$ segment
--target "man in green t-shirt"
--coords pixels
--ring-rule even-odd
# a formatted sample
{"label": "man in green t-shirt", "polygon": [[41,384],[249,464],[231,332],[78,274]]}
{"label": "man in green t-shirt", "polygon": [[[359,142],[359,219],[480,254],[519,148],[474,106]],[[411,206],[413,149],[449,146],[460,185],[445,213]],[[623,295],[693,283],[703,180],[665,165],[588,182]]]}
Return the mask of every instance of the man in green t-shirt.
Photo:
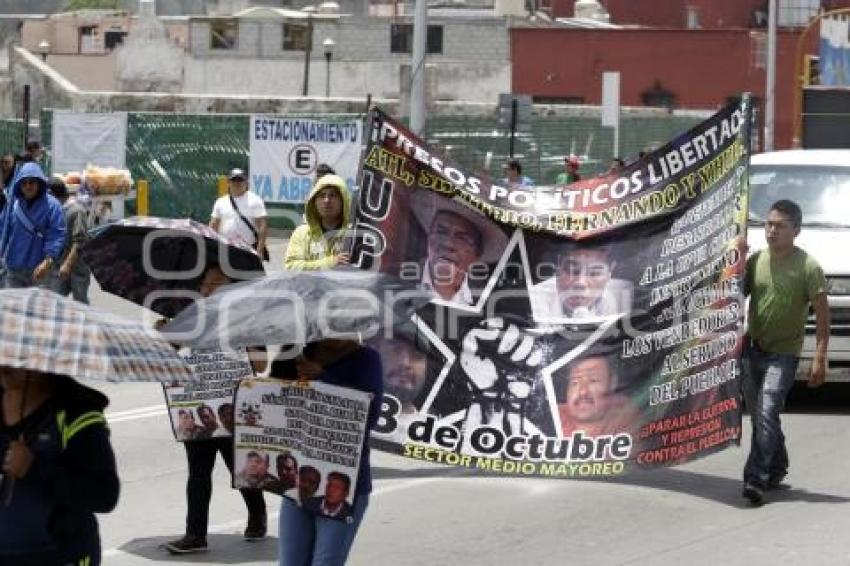
{"label": "man in green t-shirt", "polygon": [[802,225],[802,211],[796,203],[781,199],[771,206],[765,224],[765,234],[769,249],[757,251],[748,259],[746,270],[746,291],[750,296],[747,339],[745,343],[743,386],[746,403],[752,418],[753,430],[751,450],[745,466],[743,496],[755,505],[762,504],[765,490],[778,487],[787,473],[789,462],[779,416],[794,381],[803,340],[806,320],[810,305],[814,308],[816,320],[816,351],[808,381],[810,387],[818,387],[824,382],[827,366],[827,348],[829,336],[829,310],[826,293],[827,287],[823,272],[816,260],[793,243]]}
{"label": "man in green t-shirt", "polygon": [[557,175],[555,181],[557,185],[561,185],[570,184],[581,180],[581,175],[579,174],[580,160],[578,156],[572,154],[565,157],[564,162],[565,170]]}

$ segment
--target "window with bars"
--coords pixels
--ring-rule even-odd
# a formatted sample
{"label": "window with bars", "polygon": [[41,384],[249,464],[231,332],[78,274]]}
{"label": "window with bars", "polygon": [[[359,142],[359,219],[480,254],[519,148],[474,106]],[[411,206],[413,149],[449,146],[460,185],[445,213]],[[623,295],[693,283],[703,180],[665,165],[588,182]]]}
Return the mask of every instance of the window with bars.
{"label": "window with bars", "polygon": [[118,30],[107,30],[105,33],[105,46],[107,50],[111,50],[123,43],[124,39],[127,35],[127,32],[122,31]]}
{"label": "window with bars", "polygon": [[[390,49],[391,53],[412,53],[413,39],[413,24],[392,24],[390,30]],[[427,26],[427,54],[443,54],[443,26],[433,25]]]}
{"label": "window with bars", "polygon": [[811,19],[817,14],[821,7],[821,0],[778,0],[777,5],[777,25],[783,27],[801,27],[807,25]]}
{"label": "window with bars", "polygon": [[290,51],[305,51],[307,47],[308,35],[308,29],[307,25],[298,23],[283,23],[283,50]]}
{"label": "window with bars", "polygon": [[765,69],[767,61],[767,34],[764,32],[751,32],[750,36],[751,40],[751,51],[750,49],[751,65],[753,69]]}

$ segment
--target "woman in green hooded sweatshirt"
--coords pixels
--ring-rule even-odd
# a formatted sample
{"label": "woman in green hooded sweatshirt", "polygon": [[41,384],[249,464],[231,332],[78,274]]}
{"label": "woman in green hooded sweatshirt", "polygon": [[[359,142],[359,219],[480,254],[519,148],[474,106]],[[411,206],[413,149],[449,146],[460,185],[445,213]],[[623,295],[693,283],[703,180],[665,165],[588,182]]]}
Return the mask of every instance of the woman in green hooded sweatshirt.
{"label": "woman in green hooded sweatshirt", "polygon": [[350,220],[351,197],[344,179],[336,175],[329,174],[319,178],[308,196],[305,212],[306,223],[296,228],[291,237],[284,257],[284,267],[289,270],[318,270],[331,268],[337,265],[350,263],[350,255],[341,250],[345,237],[345,232]]}

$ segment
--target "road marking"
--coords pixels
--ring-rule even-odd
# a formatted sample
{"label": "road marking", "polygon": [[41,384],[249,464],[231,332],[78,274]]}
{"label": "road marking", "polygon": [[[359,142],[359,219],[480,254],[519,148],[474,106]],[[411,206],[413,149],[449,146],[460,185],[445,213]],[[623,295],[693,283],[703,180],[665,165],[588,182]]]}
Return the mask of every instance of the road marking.
{"label": "road marking", "polygon": [[135,420],[159,416],[167,414],[167,409],[162,402],[159,404],[124,411],[110,412],[105,414],[108,424]]}
{"label": "road marking", "polygon": [[163,403],[158,404],[121,411],[111,411],[106,413],[107,418],[118,417],[151,411],[155,409],[159,409],[163,408]]}
{"label": "road marking", "polygon": [[[370,499],[376,497],[386,494],[411,488],[446,479],[446,477],[433,477],[429,478],[420,478],[409,480],[376,480],[383,481],[393,482],[392,485],[382,486],[375,488],[370,495]],[[247,520],[241,519],[213,525],[208,528],[208,533],[222,533],[244,525]],[[102,554],[103,558],[129,555],[132,553],[117,547],[105,550]],[[267,514],[269,522],[276,520],[279,516],[279,511],[274,511]],[[140,546],[146,546],[144,542],[140,542]]]}
{"label": "road marking", "polygon": [[[426,484],[446,479],[450,476],[441,477],[419,478],[411,480],[398,480],[398,482],[392,485],[378,487],[377,489],[374,489],[370,497],[378,496]],[[388,482],[392,480],[384,480]]]}

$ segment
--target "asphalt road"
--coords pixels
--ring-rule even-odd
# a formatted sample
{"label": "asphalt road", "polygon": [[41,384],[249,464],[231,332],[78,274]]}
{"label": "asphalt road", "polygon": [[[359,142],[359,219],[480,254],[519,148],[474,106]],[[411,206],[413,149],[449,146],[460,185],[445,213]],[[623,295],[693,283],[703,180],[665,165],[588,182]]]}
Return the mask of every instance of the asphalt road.
{"label": "asphalt road", "polygon": [[[352,565],[529,565],[533,564],[608,565],[827,565],[850,564],[850,486],[847,461],[850,450],[846,385],[796,399],[784,421],[792,463],[788,489],[771,493],[768,505],[752,509],[740,496],[740,476],[748,443],[683,466],[608,481],[475,477],[447,468],[374,453],[375,492],[349,560]],[[223,461],[217,463],[210,517],[209,553],[174,558],[158,547],[165,541],[181,536],[184,528],[186,464],[182,447],[173,440],[158,384],[98,384],[113,400],[108,414],[122,479],[122,498],[116,511],[100,518],[105,564],[124,566],[195,563],[276,565],[278,496],[267,496],[271,535],[264,542],[250,543],[241,540],[247,514],[238,492],[230,489]],[[141,318],[141,309],[93,289],[93,304],[130,317]],[[280,243],[272,248],[272,258],[280,262]]]}

